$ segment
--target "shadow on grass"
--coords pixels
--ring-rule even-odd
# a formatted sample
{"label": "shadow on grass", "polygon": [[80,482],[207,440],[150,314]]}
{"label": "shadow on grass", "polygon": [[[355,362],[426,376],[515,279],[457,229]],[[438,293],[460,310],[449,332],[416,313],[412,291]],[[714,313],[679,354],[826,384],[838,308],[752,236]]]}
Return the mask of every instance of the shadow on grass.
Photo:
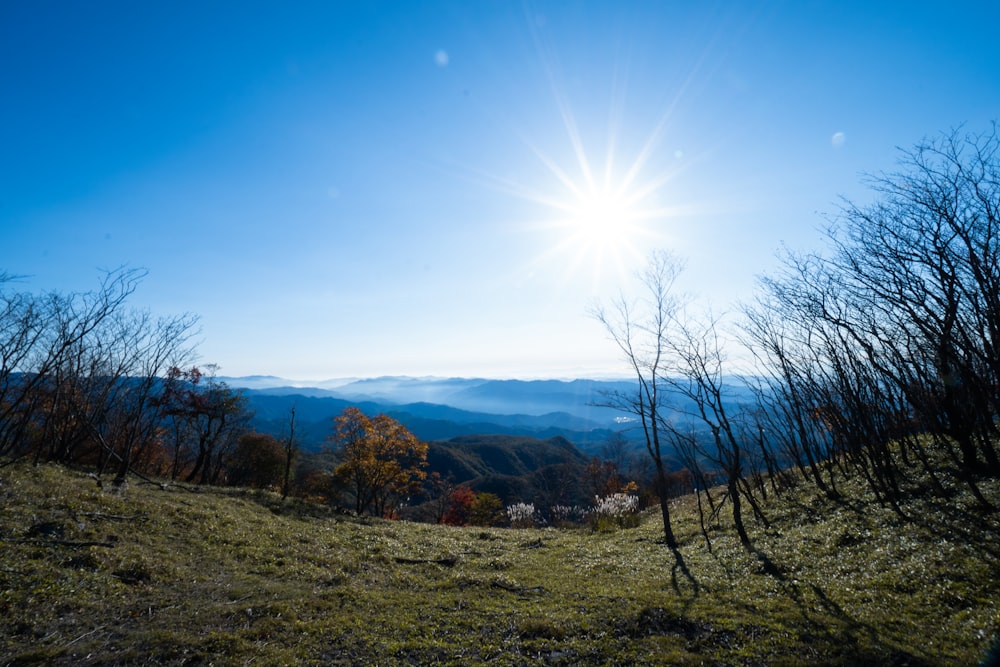
{"label": "shadow on grass", "polygon": [[[773,561],[764,551],[751,547],[750,552],[761,564],[762,572],[780,582],[781,588],[797,606],[804,621],[808,624],[815,626],[817,622],[809,615],[812,610],[806,601],[801,587],[802,583],[797,580],[790,580],[785,574],[784,569]],[[877,634],[873,628],[848,615],[841,607],[831,600],[819,586],[811,583],[805,583],[819,601],[822,610],[842,623],[852,631],[865,631],[873,640]]]}
{"label": "shadow on grass", "polygon": [[669,547],[674,559],[674,564],[671,569],[671,585],[674,591],[679,595],[681,594],[681,588],[679,574],[690,583],[693,589],[693,597],[699,597],[701,590],[701,586],[688,567],[680,551],[675,547]]}
{"label": "shadow on grass", "polygon": [[[990,559],[995,566],[1000,564],[1000,513],[986,508],[979,503],[969,503],[970,494],[964,489],[949,489],[944,496],[925,483],[907,488],[895,502],[854,499],[842,496],[835,501],[836,505],[849,511],[863,521],[870,521],[873,514],[873,507],[891,510],[893,519],[879,520],[883,525],[892,526],[909,525],[921,528],[931,536],[963,544],[976,544],[979,552]],[[823,521],[824,509],[802,503],[794,503],[808,523]],[[952,471],[952,477],[960,480],[960,473]]]}
{"label": "shadow on grass", "polygon": [[[749,551],[760,562],[762,574],[773,578],[780,583],[780,588],[795,605],[807,631],[801,637],[806,643],[834,647],[840,662],[830,664],[870,665],[906,665],[910,667],[930,667],[933,663],[917,656],[886,644],[879,635],[878,629],[850,615],[819,586],[814,583],[789,579],[782,567],[776,563],[764,551],[750,546]],[[811,592],[813,600],[807,600],[805,591]],[[833,625],[819,613],[835,620]],[[862,645],[862,636],[867,642],[867,646]]]}
{"label": "shadow on grass", "polygon": [[985,511],[977,506],[973,508],[966,508],[956,503],[950,503],[943,499],[935,498],[928,501],[924,511],[914,513],[910,521],[934,535],[956,542],[977,545],[977,550],[991,559],[994,565],[1000,564],[1000,524],[996,513]]}

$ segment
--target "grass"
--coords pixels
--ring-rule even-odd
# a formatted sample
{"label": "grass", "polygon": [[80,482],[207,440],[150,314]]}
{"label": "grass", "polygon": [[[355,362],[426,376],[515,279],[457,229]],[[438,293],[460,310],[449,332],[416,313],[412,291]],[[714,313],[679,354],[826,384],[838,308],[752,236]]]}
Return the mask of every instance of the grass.
{"label": "grass", "polygon": [[[725,519],[711,528],[711,551],[700,534],[692,498],[679,499],[673,506],[684,563],[683,569],[658,539],[658,515],[647,515],[637,529],[592,533],[584,530],[459,528],[352,518],[323,507],[280,499],[269,493],[227,489],[185,490],[135,484],[121,497],[98,487],[93,478],[71,469],[17,463],[0,470],[0,665],[62,664],[169,665],[355,665],[359,664],[632,665],[972,665],[980,660],[1000,626],[1000,516],[980,514],[960,490],[946,503],[924,496],[905,503],[902,516],[869,500],[861,487],[842,483],[850,504],[820,500],[805,486],[765,505],[772,529],[750,523],[754,550],[743,549]],[[983,483],[986,496],[1000,502],[1000,483]]]}

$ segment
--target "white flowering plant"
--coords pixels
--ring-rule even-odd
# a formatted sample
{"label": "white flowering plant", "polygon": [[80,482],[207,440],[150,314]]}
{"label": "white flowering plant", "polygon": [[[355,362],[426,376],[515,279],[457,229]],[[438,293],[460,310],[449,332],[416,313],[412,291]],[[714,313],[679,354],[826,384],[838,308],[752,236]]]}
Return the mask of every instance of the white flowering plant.
{"label": "white flowering plant", "polygon": [[536,526],[536,512],[533,504],[523,502],[507,506],[506,513],[511,526],[515,528],[528,528]]}
{"label": "white flowering plant", "polygon": [[639,500],[638,496],[626,493],[614,493],[606,496],[595,496],[595,503],[591,513],[591,526],[596,530],[604,530],[616,528],[631,528],[639,526]]}

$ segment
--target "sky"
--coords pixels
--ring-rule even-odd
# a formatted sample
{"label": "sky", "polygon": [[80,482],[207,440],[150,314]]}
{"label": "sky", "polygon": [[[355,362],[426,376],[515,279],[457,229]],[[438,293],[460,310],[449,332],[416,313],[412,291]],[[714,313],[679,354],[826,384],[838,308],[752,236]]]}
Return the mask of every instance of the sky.
{"label": "sky", "polygon": [[217,364],[223,376],[272,375],[301,380],[390,375],[525,378],[600,377],[629,371],[600,325],[588,314],[594,304],[635,293],[635,273],[654,249],[675,252],[687,266],[676,289],[716,312],[732,312],[753,295],[756,277],[776,270],[779,249],[814,250],[844,198],[864,204],[872,196],[863,176],[895,170],[902,149],[956,128],[982,133],[1000,116],[1000,3],[951,1],[525,2],[210,2],[6,0],[0,4],[0,271],[21,277],[6,289],[70,292],[96,289],[103,271],[125,266],[149,271],[129,303],[158,315],[197,314],[199,362]]}

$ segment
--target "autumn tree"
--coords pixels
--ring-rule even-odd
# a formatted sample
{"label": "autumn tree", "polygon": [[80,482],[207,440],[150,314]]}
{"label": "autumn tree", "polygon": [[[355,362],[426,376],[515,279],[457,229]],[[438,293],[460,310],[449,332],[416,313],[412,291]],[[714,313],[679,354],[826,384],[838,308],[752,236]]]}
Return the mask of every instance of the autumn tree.
{"label": "autumn tree", "polygon": [[335,477],[346,484],[354,498],[355,511],[359,515],[370,509],[376,516],[384,516],[391,507],[391,502],[415,492],[426,475],[428,445],[420,441],[399,422],[385,414],[369,417],[355,407],[348,407],[335,420],[335,432],[330,438],[336,448],[341,461],[334,471]]}
{"label": "autumn tree", "polygon": [[469,524],[477,526],[495,526],[500,524],[503,520],[505,515],[504,506],[500,498],[495,494],[487,492],[475,494],[475,496],[470,507],[470,511]]}
{"label": "autumn tree", "polygon": [[588,491],[590,496],[603,496],[618,492],[621,485],[621,477],[618,467],[611,460],[603,460],[593,456],[588,462],[584,473]]}
{"label": "autumn tree", "polygon": [[643,456],[643,451],[633,443],[620,431],[615,431],[609,435],[599,449],[600,460],[611,463],[622,478],[639,481],[650,477],[650,460]]}
{"label": "autumn tree", "polygon": [[430,521],[437,524],[445,523],[444,519],[449,510],[451,494],[457,489],[452,475],[442,476],[439,472],[431,471],[422,483],[423,497],[427,499],[424,505],[425,511],[421,513]]}
{"label": "autumn tree", "polygon": [[282,480],[286,459],[284,445],[270,434],[251,432],[240,436],[227,469],[227,480],[230,485],[247,486],[265,489],[278,485]]}
{"label": "autumn tree", "polygon": [[477,497],[476,493],[466,486],[452,487],[444,497],[447,503],[438,523],[456,526],[464,526],[470,524],[473,505]]}

